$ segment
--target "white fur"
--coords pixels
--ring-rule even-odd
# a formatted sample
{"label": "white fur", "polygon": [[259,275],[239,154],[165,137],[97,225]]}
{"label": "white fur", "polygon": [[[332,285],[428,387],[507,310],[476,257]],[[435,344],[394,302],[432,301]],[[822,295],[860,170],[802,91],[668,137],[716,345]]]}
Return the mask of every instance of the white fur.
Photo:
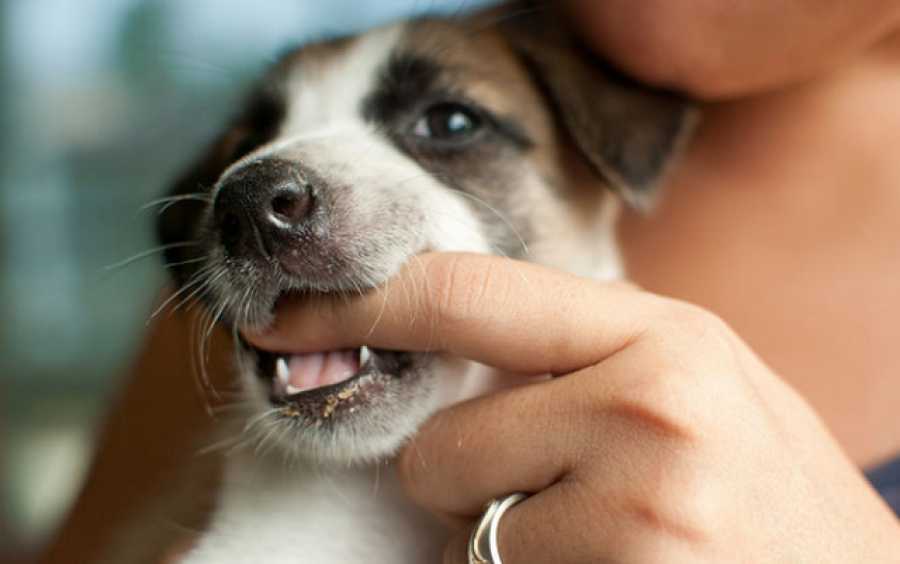
{"label": "white fur", "polygon": [[354,39],[345,53],[325,61],[313,60],[297,66],[287,81],[286,88],[292,98],[281,136],[289,135],[293,132],[309,132],[349,124],[362,125],[363,121],[359,114],[359,102],[372,90],[379,68],[387,59],[403,33],[404,25],[398,24],[374,30]]}
{"label": "white fur", "polygon": [[188,557],[183,560],[184,564],[305,563],[419,563],[439,561],[440,547],[446,535],[434,519],[406,502],[390,466],[359,469],[329,470],[275,465],[250,453],[230,463],[214,522]]}

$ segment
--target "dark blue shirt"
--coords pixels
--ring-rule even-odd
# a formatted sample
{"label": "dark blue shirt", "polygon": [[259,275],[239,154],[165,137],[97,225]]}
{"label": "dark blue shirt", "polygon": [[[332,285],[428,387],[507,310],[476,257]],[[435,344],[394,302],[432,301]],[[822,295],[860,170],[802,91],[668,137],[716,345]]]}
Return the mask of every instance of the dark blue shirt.
{"label": "dark blue shirt", "polygon": [[867,477],[876,489],[898,516],[900,516],[900,457],[895,459],[867,472]]}

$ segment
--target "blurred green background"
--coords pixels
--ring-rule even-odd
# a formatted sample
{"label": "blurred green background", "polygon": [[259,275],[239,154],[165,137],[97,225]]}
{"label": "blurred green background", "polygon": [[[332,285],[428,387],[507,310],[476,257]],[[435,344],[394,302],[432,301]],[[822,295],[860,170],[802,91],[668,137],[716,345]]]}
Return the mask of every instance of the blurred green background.
{"label": "blurred green background", "polygon": [[153,238],[154,211],[140,208],[163,193],[167,183],[224,121],[252,78],[284,48],[314,38],[342,33],[413,12],[459,10],[478,3],[474,0],[262,0],[255,2],[205,0],[0,0],[0,272],[0,494],[0,562],[26,561],[50,535],[78,489],[91,455],[94,435],[121,374],[137,344],[165,275],[157,255],[112,270],[106,267],[155,246]]}

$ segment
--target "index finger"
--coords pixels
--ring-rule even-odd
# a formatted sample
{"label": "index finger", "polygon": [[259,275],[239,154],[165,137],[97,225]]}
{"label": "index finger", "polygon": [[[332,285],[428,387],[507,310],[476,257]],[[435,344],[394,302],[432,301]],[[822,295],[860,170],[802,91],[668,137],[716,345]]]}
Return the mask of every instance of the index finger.
{"label": "index finger", "polygon": [[278,308],[276,326],[262,334],[246,334],[247,341],[264,350],[299,353],[366,346],[395,350],[446,352],[519,374],[566,373],[596,363],[625,347],[642,332],[650,295],[616,284],[607,284],[529,263],[486,255],[441,253],[421,255],[405,266],[400,273],[379,289],[345,301],[289,301]]}

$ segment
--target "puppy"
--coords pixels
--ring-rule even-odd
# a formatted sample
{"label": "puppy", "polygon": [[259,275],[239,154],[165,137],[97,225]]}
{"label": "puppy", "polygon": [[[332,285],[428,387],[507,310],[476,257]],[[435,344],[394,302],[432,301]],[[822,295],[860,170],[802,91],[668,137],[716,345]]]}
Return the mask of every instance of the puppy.
{"label": "puppy", "polygon": [[[520,2],[455,19],[421,19],[305,47],[287,54],[261,81],[243,111],[173,190],[180,201],[165,213],[159,229],[183,296],[201,299],[219,322],[231,327],[263,327],[272,322],[275,303],[285,295],[324,294],[339,297],[378,287],[418,254],[427,251],[464,251],[505,255],[604,280],[622,276],[614,233],[620,201],[644,207],[690,127],[692,112],[678,97],[634,85],[601,65],[584,50],[553,7]],[[242,420],[252,448],[237,448],[229,460],[210,526],[181,561],[192,564],[328,562],[415,563],[438,561],[445,538],[441,527],[404,500],[386,462],[435,410],[502,386],[501,377],[485,367],[443,356],[366,348],[299,355],[257,350],[237,337],[235,368],[249,407]]]}

